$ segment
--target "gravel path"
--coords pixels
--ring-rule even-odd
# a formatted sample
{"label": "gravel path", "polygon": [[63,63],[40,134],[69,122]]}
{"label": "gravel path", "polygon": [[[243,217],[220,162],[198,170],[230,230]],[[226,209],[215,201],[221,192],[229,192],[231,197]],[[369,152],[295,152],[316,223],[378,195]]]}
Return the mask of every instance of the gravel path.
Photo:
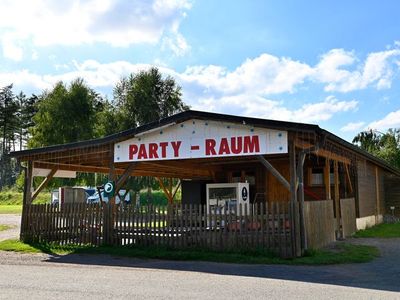
{"label": "gravel path", "polygon": [[0,241],[3,240],[10,239],[14,239],[19,237],[21,216],[20,215],[10,214],[0,214],[0,224],[13,226],[10,230],[0,231]]}

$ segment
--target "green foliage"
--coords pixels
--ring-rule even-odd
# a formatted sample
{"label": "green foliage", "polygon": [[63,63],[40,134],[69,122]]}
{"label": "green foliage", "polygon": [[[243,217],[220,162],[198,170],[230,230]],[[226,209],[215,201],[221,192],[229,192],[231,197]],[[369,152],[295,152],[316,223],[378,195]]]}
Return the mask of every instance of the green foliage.
{"label": "green foliage", "polygon": [[53,90],[44,92],[39,98],[38,111],[33,119],[35,124],[32,128],[32,137],[29,141],[28,146],[32,148],[73,142],[90,139],[94,136],[94,125],[97,105],[100,101],[98,95],[84,83],[83,79],[77,79],[68,86],[61,82],[57,83]]}
{"label": "green foliage", "polygon": [[20,215],[22,212],[22,205],[1,205],[0,203],[0,214],[15,214]]}
{"label": "green foliage", "polygon": [[118,83],[114,89],[114,97],[118,113],[122,128],[119,129],[127,129],[134,128],[141,125],[155,121],[181,111],[189,109],[181,100],[181,88],[177,85],[172,77],[162,78],[162,75],[157,68],[152,68],[147,71],[142,71],[136,74],[132,74],[124,78]]}
{"label": "green foliage", "polygon": [[[10,190],[4,190],[0,192],[0,205],[22,205],[23,193],[21,192]],[[39,194],[33,203],[37,204],[41,204],[50,203],[51,201],[51,197],[50,192],[44,190],[40,193]]]}
{"label": "green foliage", "polygon": [[400,223],[396,223],[388,224],[382,223],[384,224],[379,224],[370,228],[368,228],[364,230],[357,231],[354,235],[355,237],[362,238],[395,238],[400,237]]}
{"label": "green foliage", "polygon": [[360,148],[386,161],[391,165],[400,169],[400,129],[390,129],[385,133],[380,133],[372,130],[361,132],[353,139],[353,143],[357,144]]}
{"label": "green foliage", "polygon": [[10,85],[0,89],[0,142],[1,140],[0,149],[0,191],[3,187],[12,185],[15,180],[17,171],[16,164],[7,154],[13,149],[15,149],[16,131],[18,131],[18,117],[17,115],[19,108],[12,90],[12,85]]}
{"label": "green foliage", "polygon": [[[87,86],[83,79],[78,78],[67,85],[62,82],[57,83],[51,90],[44,91],[41,95],[28,97],[22,92],[14,96],[11,85],[0,90],[0,129],[2,134],[0,138],[0,190],[5,186],[10,186],[17,182],[16,189],[23,191],[23,178],[19,165],[6,154],[18,144],[17,149],[41,147],[87,140],[112,134],[126,129],[130,129],[171,115],[178,112],[189,108],[181,100],[181,89],[170,75],[164,78],[157,68],[152,68],[147,71],[142,71],[124,78],[114,87],[114,101],[109,101],[101,97],[92,89]],[[95,186],[105,182],[105,177],[101,175],[78,173],[78,179],[51,179],[49,187],[78,185],[85,186]],[[149,188],[149,198],[153,197],[150,190],[159,188],[158,182],[149,177],[129,178],[126,188],[136,191],[145,188]],[[42,178],[34,178],[34,186],[37,187]]]}
{"label": "green foliage", "polygon": [[148,195],[147,191],[142,191],[140,194],[141,204],[144,205],[148,204],[159,205],[167,205],[168,203],[168,201],[163,191],[152,191],[151,197],[148,197]]}

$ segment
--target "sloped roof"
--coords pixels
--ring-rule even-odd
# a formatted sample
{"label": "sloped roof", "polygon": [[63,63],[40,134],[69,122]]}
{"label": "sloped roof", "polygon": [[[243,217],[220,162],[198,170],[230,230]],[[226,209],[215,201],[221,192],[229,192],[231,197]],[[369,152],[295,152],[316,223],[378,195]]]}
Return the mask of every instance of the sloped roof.
{"label": "sloped roof", "polygon": [[393,167],[383,160],[378,158],[350,143],[330,132],[325,130],[314,124],[299,123],[247,117],[234,115],[222,114],[191,110],[187,110],[148,124],[101,138],[71,143],[38,148],[19,151],[11,152],[10,156],[23,160],[31,156],[46,153],[54,153],[62,151],[86,148],[96,146],[104,146],[127,139],[144,132],[173,123],[180,123],[191,119],[195,119],[219,121],[250,125],[256,127],[268,128],[272,129],[285,130],[293,132],[305,132],[314,133],[318,135],[323,135],[331,141],[338,144],[360,156],[367,160],[372,162],[388,171],[400,176],[400,170]]}

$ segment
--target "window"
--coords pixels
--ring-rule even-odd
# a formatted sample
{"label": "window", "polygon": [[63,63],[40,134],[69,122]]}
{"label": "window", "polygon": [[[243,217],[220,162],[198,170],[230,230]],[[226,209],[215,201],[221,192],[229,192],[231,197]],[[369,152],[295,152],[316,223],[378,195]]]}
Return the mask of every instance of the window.
{"label": "window", "polygon": [[[310,185],[318,186],[319,185],[323,185],[325,184],[324,179],[324,172],[323,168],[312,168],[314,169],[309,169],[311,170],[310,179]],[[330,173],[330,184],[333,185],[334,185],[334,173]]]}

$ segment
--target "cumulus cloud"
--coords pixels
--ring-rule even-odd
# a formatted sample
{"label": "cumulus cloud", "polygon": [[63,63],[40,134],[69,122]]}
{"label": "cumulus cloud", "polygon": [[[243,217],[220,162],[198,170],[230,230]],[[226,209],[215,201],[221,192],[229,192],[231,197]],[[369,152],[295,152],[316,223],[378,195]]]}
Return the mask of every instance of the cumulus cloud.
{"label": "cumulus cloud", "polygon": [[[294,79],[281,85],[280,79],[269,83],[256,75],[263,71],[252,60],[248,60],[233,72],[227,72],[223,67],[211,66],[204,68],[191,67],[181,73],[163,66],[159,66],[161,73],[173,76],[183,88],[184,96],[184,101],[195,109],[236,114],[274,119],[307,122],[319,122],[329,120],[334,114],[356,110],[358,106],[357,100],[339,100],[333,96],[329,96],[320,101],[306,103],[295,109],[288,109],[287,104],[282,101],[269,99],[263,95],[267,91],[286,90],[291,91],[299,80],[303,80],[305,75],[294,74]],[[51,88],[58,81],[69,82],[78,77],[82,77],[91,86],[95,88],[111,88],[125,75],[152,67],[146,64],[134,64],[124,61],[103,64],[93,60],[88,60],[81,63],[75,62],[70,66],[61,66],[65,69],[71,70],[58,75],[37,75],[26,70],[9,73],[0,73],[0,86],[13,82],[17,87],[26,86],[33,86],[39,90]],[[262,57],[260,61],[272,59],[276,64],[276,68],[272,71],[279,77],[287,73],[289,78],[293,70],[297,68],[305,73],[310,72],[308,68],[297,62],[293,63],[284,59],[276,60],[269,57]]]}
{"label": "cumulus cloud", "polygon": [[263,54],[253,59],[248,59],[233,71],[229,72],[226,68],[219,66],[212,65],[206,66],[195,66],[187,68],[185,72],[181,75],[182,79],[201,85],[210,90],[224,93],[225,94],[233,94],[242,93],[248,91],[259,94],[274,94],[286,92],[293,92],[296,85],[302,83],[312,72],[312,68],[306,64],[287,58],[280,58],[267,54]]}
{"label": "cumulus cloud", "polygon": [[342,49],[334,49],[323,55],[320,61],[315,68],[314,78],[315,80],[326,84],[325,90],[329,92],[337,91],[340,92],[346,92],[364,89],[372,85],[379,89],[383,89],[390,88],[393,75],[393,68],[396,64],[396,60],[400,55],[400,49],[396,48],[383,51],[370,53],[367,57],[364,63],[355,66],[355,69],[349,70],[344,67],[351,67],[357,62],[357,58],[353,52],[346,51]]}
{"label": "cumulus cloud", "polygon": [[30,41],[36,46],[62,45],[66,46],[97,42],[109,44],[116,47],[126,47],[134,44],[147,43],[155,44],[162,40],[164,35],[170,36],[168,46],[172,47],[174,51],[186,51],[188,46],[184,38],[179,32],[179,25],[191,5],[189,0],[157,0],[151,1],[127,0],[111,1],[113,0],[59,1],[33,0],[29,1],[17,0],[3,0],[0,12],[0,25],[2,37],[1,41],[4,56],[19,61],[22,57],[22,48],[18,46],[21,41]]}
{"label": "cumulus cloud", "polygon": [[195,109],[244,115],[249,116],[280,120],[313,123],[329,120],[334,114],[342,112],[353,111],[357,109],[359,103],[355,100],[345,101],[341,101],[332,96],[326,97],[323,101],[303,104],[300,108],[294,109],[288,109],[283,101],[266,99],[257,95],[239,95],[235,96],[227,96],[220,98],[209,98],[201,99],[193,108]]}
{"label": "cumulus cloud", "polygon": [[365,124],[365,122],[361,121],[359,122],[351,122],[347,124],[341,128],[341,131],[346,132],[352,132],[359,131]]}
{"label": "cumulus cloud", "polygon": [[399,128],[400,126],[400,110],[399,110],[388,113],[384,118],[383,118],[379,120],[372,122],[368,125],[368,129],[385,130],[389,129],[390,128]]}

